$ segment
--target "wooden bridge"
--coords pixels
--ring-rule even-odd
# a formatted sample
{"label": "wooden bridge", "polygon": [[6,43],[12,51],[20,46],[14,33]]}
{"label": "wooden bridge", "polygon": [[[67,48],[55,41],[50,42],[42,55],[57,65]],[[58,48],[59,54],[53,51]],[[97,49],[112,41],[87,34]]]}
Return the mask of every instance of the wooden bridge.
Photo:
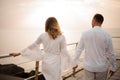
{"label": "wooden bridge", "polygon": [[[41,79],[39,78],[42,73],[38,72],[40,71],[39,68],[39,61],[36,61],[35,64],[35,75],[32,76],[27,78],[22,78],[8,75],[2,74],[0,74],[0,80],[43,80],[45,79]],[[78,70],[77,68],[76,72],[72,73],[74,72],[72,70],[66,71],[65,74],[64,72],[62,76],[64,80],[82,80],[83,73],[83,69],[81,65],[79,65]],[[120,57],[117,57],[117,61],[116,59],[117,65],[117,70],[113,76],[111,78],[110,76],[108,80],[120,80]],[[6,55],[2,56],[0,56],[0,59],[10,57],[12,56]],[[76,43],[71,43],[73,44],[68,44],[68,46],[72,45],[76,46],[78,44]],[[75,76],[73,76],[74,73]]]}

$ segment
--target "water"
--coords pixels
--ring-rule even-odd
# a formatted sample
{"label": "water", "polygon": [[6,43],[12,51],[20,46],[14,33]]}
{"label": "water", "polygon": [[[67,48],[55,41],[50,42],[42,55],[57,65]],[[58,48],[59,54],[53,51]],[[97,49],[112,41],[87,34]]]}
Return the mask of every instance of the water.
{"label": "water", "polygon": [[[0,38],[1,36],[0,45],[1,45],[0,50],[0,55],[7,54],[11,52],[18,52],[20,51],[35,41],[39,35],[43,32],[45,31],[43,30],[37,29],[33,30],[35,29],[30,29],[26,30],[28,29],[19,30],[7,29],[9,30],[5,29],[7,30],[0,30]],[[17,64],[17,65],[22,67],[27,71],[31,71],[29,70],[34,69],[35,65],[35,61],[32,61],[21,56],[17,57],[14,58],[12,57],[1,59],[0,60],[0,64],[11,64],[9,63]],[[66,29],[63,33],[66,37],[67,44],[74,43],[78,42],[83,31],[87,30],[89,29],[82,29],[82,28],[78,30],[74,30],[70,29],[72,30]],[[106,30],[110,33],[112,37],[115,37],[111,40],[113,40],[113,44],[115,49],[115,51],[118,57],[120,57],[120,33],[119,31],[120,29],[107,29],[109,28],[105,29]],[[73,55],[75,50],[76,45],[75,44],[73,45],[69,45],[68,47],[69,53],[70,51],[71,55]],[[82,56],[81,58],[83,58]]]}

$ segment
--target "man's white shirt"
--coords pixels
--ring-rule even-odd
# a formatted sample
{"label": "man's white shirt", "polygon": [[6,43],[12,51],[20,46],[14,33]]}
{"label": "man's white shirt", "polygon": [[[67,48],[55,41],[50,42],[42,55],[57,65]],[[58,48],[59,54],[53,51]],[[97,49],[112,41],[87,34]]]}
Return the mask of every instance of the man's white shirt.
{"label": "man's white shirt", "polygon": [[76,65],[78,61],[81,54],[84,49],[85,49],[85,54],[83,63],[84,69],[85,69],[92,72],[102,72],[107,71],[109,66],[110,66],[110,70],[115,71],[116,69],[116,62],[115,62],[116,60],[114,51],[112,43],[112,39],[110,35],[99,26],[95,26],[95,27],[89,30],[84,32],[82,35],[80,40],[76,49],[74,59]]}

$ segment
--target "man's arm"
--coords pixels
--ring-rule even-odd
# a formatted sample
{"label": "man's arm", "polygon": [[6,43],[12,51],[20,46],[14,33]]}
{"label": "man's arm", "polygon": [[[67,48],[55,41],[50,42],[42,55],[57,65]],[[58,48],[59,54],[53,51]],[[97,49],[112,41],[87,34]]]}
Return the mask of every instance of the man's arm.
{"label": "man's arm", "polygon": [[110,72],[112,72],[112,73],[116,71],[116,58],[115,53],[113,48],[112,39],[110,36],[108,47],[107,54],[108,52],[108,58],[110,65]]}
{"label": "man's arm", "polygon": [[81,54],[84,49],[84,39],[82,34],[80,41],[79,41],[75,51],[74,58],[75,67],[78,63],[79,59],[79,58]]}

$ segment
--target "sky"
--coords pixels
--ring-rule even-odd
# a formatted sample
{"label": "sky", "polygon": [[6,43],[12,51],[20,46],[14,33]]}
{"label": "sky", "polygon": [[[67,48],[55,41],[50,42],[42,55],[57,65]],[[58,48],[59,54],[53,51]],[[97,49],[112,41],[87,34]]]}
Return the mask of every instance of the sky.
{"label": "sky", "polygon": [[[0,38],[1,36],[0,45],[0,53],[4,53],[5,52],[7,53],[11,51],[19,51],[31,43],[36,40],[36,39],[40,34],[40,33],[44,32],[44,28],[45,22],[48,17],[52,16],[56,17],[61,27],[62,32],[64,33],[67,38],[67,42],[77,42],[82,32],[90,28],[91,28],[91,21],[94,14],[99,13],[104,15],[105,20],[103,24],[103,28],[110,29],[117,29],[119,32],[120,28],[120,0],[0,0]],[[119,35],[118,33],[117,36]]]}
{"label": "sky", "polygon": [[[120,25],[119,23],[120,19],[120,15],[119,17],[120,11],[120,1],[118,0],[0,0],[0,28],[11,28],[15,29],[26,28],[38,28],[40,27],[44,28],[44,23],[46,19],[50,16],[55,16],[59,21],[61,25],[62,26],[66,26],[73,27],[73,25],[77,27],[76,28],[80,27],[76,25],[81,25],[86,27],[91,26],[91,20],[94,14],[96,13],[100,13],[104,15],[106,21],[105,21],[104,25],[106,25],[106,27],[110,27],[110,28],[114,26],[116,28],[118,28]],[[88,25],[85,25],[86,24]]]}

